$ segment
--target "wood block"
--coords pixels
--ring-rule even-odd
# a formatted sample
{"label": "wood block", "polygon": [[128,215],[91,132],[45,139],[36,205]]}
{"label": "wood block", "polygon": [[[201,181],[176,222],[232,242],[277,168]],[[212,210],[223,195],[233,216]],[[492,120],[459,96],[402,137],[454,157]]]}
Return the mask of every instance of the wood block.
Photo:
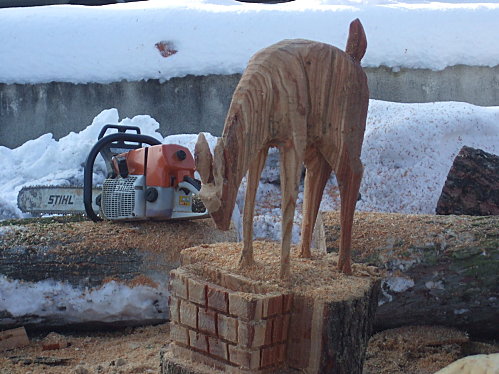
{"label": "wood block", "polygon": [[284,294],[283,296],[282,294],[283,300],[283,314],[285,314],[291,312],[293,300],[293,294]]}
{"label": "wood block", "polygon": [[211,355],[215,356],[227,361],[229,360],[228,345],[224,342],[219,339],[211,337],[208,337],[208,350]]}
{"label": "wood block", "polygon": [[282,314],[283,308],[283,299],[282,294],[280,294],[273,297],[265,297],[262,301],[262,318],[267,318],[275,315]]}
{"label": "wood block", "polygon": [[238,322],[236,318],[225,316],[221,314],[218,314],[217,317],[218,336],[223,339],[229,341],[233,343],[237,343]]}
{"label": "wood block", "polygon": [[24,327],[17,328],[3,331],[0,332],[0,351],[13,349],[25,346],[29,344],[29,339],[27,335]]}
{"label": "wood block", "polygon": [[207,297],[208,307],[222,312],[228,315],[228,293],[224,289],[220,287],[216,287],[215,285],[209,285],[207,288]]}
{"label": "wood block", "polygon": [[239,348],[235,346],[229,345],[229,358],[230,362],[236,365],[241,367],[242,369],[257,370],[260,366],[260,349],[252,350]]}
{"label": "wood block", "polygon": [[214,336],[218,335],[217,334],[217,313],[209,309],[199,308],[198,313],[198,330]]}
{"label": "wood block", "polygon": [[253,322],[239,322],[238,327],[238,345],[245,348],[256,348],[271,343],[272,329],[272,320],[262,320],[255,323]]}
{"label": "wood block", "polygon": [[284,358],[285,347],[284,344],[281,344],[273,346],[267,347],[262,349],[261,356],[261,367],[264,368],[271,366],[277,365],[283,362]]}
{"label": "wood block", "polygon": [[188,278],[188,290],[189,300],[193,302],[202,306],[206,306],[207,305],[206,300],[206,284],[202,283],[197,280],[190,278]]}
{"label": "wood block", "polygon": [[177,323],[181,322],[180,321],[180,301],[177,297],[171,296],[170,295],[169,299],[170,321]]}
{"label": "wood block", "polygon": [[177,324],[171,324],[170,327],[170,337],[174,342],[183,344],[184,345],[189,346],[189,330],[185,327],[181,326]]}
{"label": "wood block", "polygon": [[234,315],[243,320],[257,320],[262,318],[262,298],[255,295],[250,295],[237,292],[229,293],[229,314]]}
{"label": "wood block", "polygon": [[188,294],[187,279],[183,276],[183,272],[179,269],[175,269],[170,272],[170,278],[169,289],[173,296],[176,296],[180,298],[188,299]]}
{"label": "wood block", "polygon": [[273,344],[278,343],[283,341],[283,316],[278,316],[272,319],[272,327],[271,331],[272,331],[271,341]]}
{"label": "wood block", "polygon": [[208,352],[208,347],[207,336],[201,333],[196,332],[191,330],[189,330],[189,338],[190,346],[194,348],[204,352]]}
{"label": "wood block", "polygon": [[182,301],[180,305],[180,320],[181,324],[183,324],[192,328],[197,329],[198,309],[195,305],[191,303],[186,301]]}

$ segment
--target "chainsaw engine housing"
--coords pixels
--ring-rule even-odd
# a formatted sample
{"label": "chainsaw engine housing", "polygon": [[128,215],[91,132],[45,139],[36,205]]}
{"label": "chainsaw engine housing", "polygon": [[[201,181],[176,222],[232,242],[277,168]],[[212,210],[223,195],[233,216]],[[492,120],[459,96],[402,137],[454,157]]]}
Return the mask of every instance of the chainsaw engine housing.
{"label": "chainsaw engine housing", "polygon": [[113,174],[104,182],[100,206],[102,216],[107,219],[114,220],[169,219],[194,217],[203,213],[192,213],[192,195],[197,194],[198,189],[194,180],[194,159],[187,148],[179,145],[168,144],[170,145],[156,145],[127,152],[113,157],[112,164]]}

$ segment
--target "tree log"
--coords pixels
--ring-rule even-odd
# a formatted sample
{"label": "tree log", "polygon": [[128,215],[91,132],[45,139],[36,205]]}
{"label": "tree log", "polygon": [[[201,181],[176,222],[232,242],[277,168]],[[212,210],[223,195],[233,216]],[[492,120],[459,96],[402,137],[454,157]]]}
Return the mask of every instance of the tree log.
{"label": "tree log", "polygon": [[[210,219],[183,221],[117,223],[107,222],[95,223],[68,216],[51,218],[5,221],[0,228],[0,282],[10,290],[15,287],[18,293],[28,292],[31,286],[45,291],[47,301],[36,300],[42,310],[35,310],[25,313],[12,305],[15,301],[15,292],[9,291],[12,296],[9,302],[5,300],[6,289],[0,291],[4,297],[0,302],[0,327],[5,328],[23,325],[32,326],[48,326],[87,323],[98,325],[103,323],[124,325],[164,321],[168,318],[167,293],[168,273],[178,266],[181,249],[198,244],[238,239],[234,231],[224,232],[216,229]],[[133,288],[139,286],[149,287],[146,298],[150,298],[151,306],[145,307],[143,316],[138,309],[115,296],[104,293],[99,300],[93,300],[89,293],[100,290],[112,281],[117,284],[116,288]],[[97,308],[96,320],[88,321],[89,311]],[[135,309],[134,315],[127,315],[126,308]],[[78,309],[71,297],[79,299]],[[88,298],[88,305],[83,305],[80,300]],[[138,291],[139,303],[145,303]],[[96,306],[100,301],[103,306]],[[30,309],[29,305],[22,309]],[[122,296],[127,295],[126,289]]]}
{"label": "tree log", "polygon": [[[382,283],[382,293],[375,321],[376,330],[416,324],[434,324],[457,327],[477,336],[497,336],[499,329],[497,322],[497,313],[499,306],[499,217],[446,216],[369,213],[357,212],[353,228],[353,257],[356,262],[369,264],[385,269],[385,274]],[[338,212],[322,212],[315,229],[315,243],[321,250],[329,252],[337,251],[340,226]]]}
{"label": "tree log", "polygon": [[499,156],[469,147],[464,146],[456,157],[450,170],[438,201],[435,213],[444,215],[448,214],[481,216],[494,215],[499,215]]}

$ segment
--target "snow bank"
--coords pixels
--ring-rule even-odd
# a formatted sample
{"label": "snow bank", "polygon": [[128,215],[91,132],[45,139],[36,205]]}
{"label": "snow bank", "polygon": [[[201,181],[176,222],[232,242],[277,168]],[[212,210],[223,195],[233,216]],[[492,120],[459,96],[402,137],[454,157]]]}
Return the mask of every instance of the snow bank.
{"label": "snow bank", "polygon": [[[433,214],[442,188],[453,160],[463,145],[480,148],[488,152],[499,154],[499,107],[481,107],[463,103],[402,104],[371,100],[362,154],[365,170],[361,188],[362,199],[357,206],[359,210],[421,214]],[[152,117],[144,115],[120,120],[117,109],[108,109],[98,115],[86,129],[78,133],[72,133],[56,141],[49,133],[13,149],[0,146],[0,159],[2,163],[0,170],[0,218],[18,217],[22,216],[16,205],[17,192],[25,185],[82,185],[83,164],[90,149],[95,143],[101,127],[107,123],[139,126],[144,134],[153,136],[163,142],[185,145],[193,152],[197,134],[174,135],[163,138],[158,131],[159,125]],[[280,194],[278,186],[261,182],[257,197],[260,203],[257,209],[256,225],[268,227],[263,232],[275,231],[279,214]],[[333,209],[338,207],[338,192],[333,175],[326,189],[322,204],[322,209]],[[102,182],[105,168],[102,161],[96,163],[94,182]],[[238,200],[241,209],[244,199],[244,182]],[[206,133],[210,146],[214,146],[216,138]],[[301,217],[297,213],[297,222]]]}
{"label": "snow bank", "polygon": [[[326,42],[343,48],[346,42],[349,22],[359,17],[364,25],[368,39],[368,50],[362,64],[369,67],[384,65],[397,69],[401,67],[439,69],[458,64],[486,66],[499,65],[499,50],[496,46],[499,33],[499,4],[491,0],[478,3],[465,3],[458,0],[445,2],[370,0],[298,0],[285,4],[247,4],[229,0],[150,0],[145,2],[127,3],[96,7],[61,5],[42,7],[0,9],[0,67],[0,83],[35,83],[57,81],[77,83],[151,79],[165,80],[186,75],[227,74],[242,72],[251,56],[258,50],[283,39],[302,38]],[[170,49],[178,52],[165,59],[154,45],[164,41]]]}
{"label": "snow bank", "polygon": [[8,279],[0,274],[0,311],[9,313],[13,317],[31,316],[44,317],[54,320],[60,319],[69,323],[91,322],[96,321],[105,322],[128,321],[140,321],[165,319],[168,308],[167,303],[169,293],[166,284],[154,288],[147,286],[130,287],[114,281],[108,282],[99,288],[91,289],[83,289],[74,287],[66,283],[47,280],[34,283]]}

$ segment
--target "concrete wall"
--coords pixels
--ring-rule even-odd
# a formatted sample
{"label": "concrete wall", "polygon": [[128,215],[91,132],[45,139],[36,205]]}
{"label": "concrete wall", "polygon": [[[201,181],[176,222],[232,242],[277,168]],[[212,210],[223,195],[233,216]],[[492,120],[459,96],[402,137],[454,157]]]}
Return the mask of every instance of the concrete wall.
{"label": "concrete wall", "polygon": [[[94,117],[104,109],[117,108],[121,117],[132,117],[139,114],[149,114],[159,122],[162,135],[208,131],[215,135],[220,135],[232,94],[240,75],[228,75],[190,76],[172,79],[163,83],[156,80],[133,82],[124,81],[110,84],[76,84],[56,82],[36,85],[0,84],[0,144],[12,148],[48,132],[59,138],[73,131],[80,131],[90,124]],[[397,72],[387,68],[366,69],[372,98],[400,102],[462,101],[485,106],[499,106],[499,65],[493,68],[461,66],[451,67],[441,71],[403,69]]]}

